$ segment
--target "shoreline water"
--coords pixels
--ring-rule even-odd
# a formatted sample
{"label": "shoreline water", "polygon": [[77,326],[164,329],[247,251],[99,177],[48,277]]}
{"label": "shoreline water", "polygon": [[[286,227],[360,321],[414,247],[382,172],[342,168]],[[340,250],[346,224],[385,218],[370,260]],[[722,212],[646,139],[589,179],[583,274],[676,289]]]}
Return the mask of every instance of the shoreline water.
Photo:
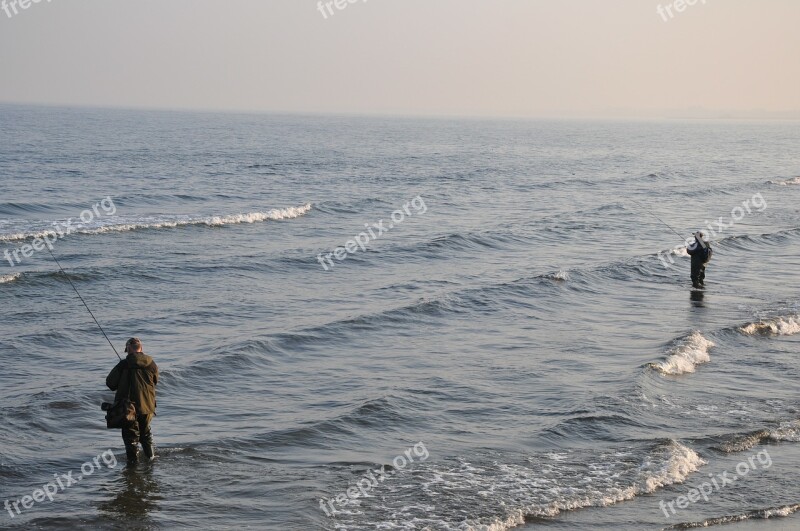
{"label": "shoreline water", "polygon": [[[792,150],[800,133],[787,124],[603,123],[601,136],[593,123],[433,121],[336,118],[305,127],[313,117],[208,115],[170,113],[141,115],[136,111],[0,108],[0,251],[79,211],[98,197],[112,197],[118,212],[55,244],[56,256],[114,341],[140,336],[163,371],[154,431],[160,457],[152,466],[94,474],[51,502],[36,503],[17,520],[0,519],[0,527],[58,529],[65,526],[223,529],[233,525],[275,529],[427,527],[440,530],[471,526],[654,529],[777,508],[788,514],[766,520],[754,518],[725,527],[751,529],[796,525],[799,491],[792,479],[800,470],[800,405],[796,400],[800,280],[795,272],[800,229],[796,208],[800,187],[789,185],[799,172]],[[103,381],[116,359],[45,252],[0,271],[0,362],[0,423],[0,499],[17,500],[110,447],[124,460],[119,434],[105,430],[99,404],[110,398]],[[626,200],[634,198],[689,235],[702,221],[725,215],[758,192],[766,201],[717,242],[702,298],[691,293],[687,257],[664,269],[658,253],[675,245],[675,236]],[[424,197],[425,209],[326,272],[316,259],[414,197]],[[334,518],[319,509],[319,499],[334,499],[422,440],[431,458],[407,465]],[[774,462],[667,518],[658,508],[765,450]],[[13,143],[21,131],[38,132],[37,146]],[[219,131],[238,131],[240,142]]]}

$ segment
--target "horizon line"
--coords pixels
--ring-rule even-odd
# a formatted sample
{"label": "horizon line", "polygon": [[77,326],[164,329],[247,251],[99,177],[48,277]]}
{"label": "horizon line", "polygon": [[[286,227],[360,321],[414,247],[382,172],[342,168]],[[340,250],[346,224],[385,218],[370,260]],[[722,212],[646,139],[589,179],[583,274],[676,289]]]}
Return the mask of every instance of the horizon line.
{"label": "horizon line", "polygon": [[13,101],[0,100],[0,105],[4,106],[131,111],[212,114],[258,115],[317,117],[390,118],[455,120],[540,121],[572,121],[576,120],[597,121],[607,120],[616,121],[673,121],[678,120],[719,121],[800,121],[800,110],[776,111],[751,110],[744,111],[695,109],[680,109],[653,111],[622,110],[616,113],[588,112],[583,111],[542,114],[488,114],[404,112],[394,111],[331,111],[309,110],[278,110],[214,107],[180,107],[127,104],[97,104]]}

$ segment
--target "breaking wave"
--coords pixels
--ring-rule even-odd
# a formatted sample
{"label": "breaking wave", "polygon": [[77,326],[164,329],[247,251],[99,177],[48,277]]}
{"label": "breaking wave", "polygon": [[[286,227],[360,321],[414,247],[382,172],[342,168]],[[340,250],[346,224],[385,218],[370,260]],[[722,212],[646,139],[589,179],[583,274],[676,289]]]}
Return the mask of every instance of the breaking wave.
{"label": "breaking wave", "polygon": [[800,176],[782,181],[776,181],[770,180],[767,184],[777,185],[782,186],[796,185],[800,185]]}
{"label": "breaking wave", "polygon": [[679,344],[671,349],[670,354],[667,359],[661,362],[653,363],[649,364],[648,366],[664,374],[671,375],[678,375],[695,372],[698,365],[710,362],[710,357],[709,350],[716,345],[705,337],[700,332],[696,331],[682,340]]}
{"label": "breaking wave", "polygon": [[[369,503],[361,504],[355,500],[347,510],[337,514],[337,520],[350,529],[398,529],[417,528],[466,531],[471,530],[501,531],[525,524],[529,519],[553,517],[563,512],[589,507],[605,507],[684,481],[706,463],[695,451],[675,441],[655,444],[644,452],[631,448],[610,449],[591,456],[571,451],[515,459],[512,465],[505,456],[475,457],[421,465],[404,472],[402,480],[381,486],[392,493],[375,492]],[[441,499],[455,499],[456,503],[442,504]],[[412,497],[418,499],[417,503],[407,503]],[[469,515],[465,514],[463,507],[470,507]]]}
{"label": "breaking wave", "polygon": [[6,275],[0,275],[0,284],[8,283],[13,282],[17,280],[21,277],[21,274],[17,273],[18,274]]}
{"label": "breaking wave", "polygon": [[[70,234],[98,234],[139,230],[173,228],[188,226],[201,225],[212,227],[240,224],[248,224],[269,221],[277,221],[298,218],[308,213],[312,208],[312,204],[306,204],[302,206],[271,210],[264,212],[258,212],[220,216],[197,217],[187,216],[158,216],[139,218],[130,222],[126,222],[116,219],[103,225],[87,227],[80,226],[77,230],[73,230]],[[44,230],[36,232],[0,235],[0,241],[20,241],[54,234],[53,230]]]}
{"label": "breaking wave", "polygon": [[564,270],[560,270],[554,273],[544,275],[544,279],[545,278],[556,281],[569,281],[570,277],[568,272]]}
{"label": "breaking wave", "polygon": [[764,429],[741,435],[735,435],[717,447],[721,451],[727,453],[736,453],[748,450],[760,444],[770,441],[800,442],[800,420],[779,423],[777,427],[769,429]]}
{"label": "breaking wave", "polygon": [[773,318],[765,321],[761,321],[748,324],[738,329],[744,334],[754,336],[773,336],[792,335],[800,333],[800,315],[793,315],[791,316],[782,316]]}
{"label": "breaking wave", "polygon": [[768,519],[778,517],[786,517],[800,511],[800,504],[789,505],[764,509],[753,510],[743,514],[726,516],[708,519],[700,522],[693,522],[677,524],[665,529],[685,529],[704,528],[713,526],[722,525],[751,520]]}

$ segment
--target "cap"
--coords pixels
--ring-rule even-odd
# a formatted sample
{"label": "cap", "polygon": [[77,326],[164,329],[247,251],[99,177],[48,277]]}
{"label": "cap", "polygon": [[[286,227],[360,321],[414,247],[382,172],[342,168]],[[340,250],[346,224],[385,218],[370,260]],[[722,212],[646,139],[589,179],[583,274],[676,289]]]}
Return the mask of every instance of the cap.
{"label": "cap", "polygon": [[142,345],[140,338],[134,337],[129,339],[126,343],[126,347],[132,346],[136,346],[137,347]]}

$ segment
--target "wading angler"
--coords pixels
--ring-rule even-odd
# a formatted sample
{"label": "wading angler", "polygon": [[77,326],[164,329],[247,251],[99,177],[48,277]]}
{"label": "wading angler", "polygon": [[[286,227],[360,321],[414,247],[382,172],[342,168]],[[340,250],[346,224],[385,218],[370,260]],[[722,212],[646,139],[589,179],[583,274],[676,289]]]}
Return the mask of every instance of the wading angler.
{"label": "wading angler", "polygon": [[[703,284],[701,276],[700,266],[708,262],[712,256],[706,252],[709,248],[709,242],[721,235],[727,230],[733,228],[736,224],[755,211],[764,212],[768,207],[767,201],[761,193],[756,193],[750,198],[733,208],[727,221],[722,216],[715,222],[705,221],[708,230],[699,231],[694,235],[686,240],[684,244],[689,255],[693,258],[692,277],[693,284]],[[658,253],[659,259],[666,269],[675,264],[673,256],[681,253],[683,247],[678,246],[669,251]],[[700,252],[692,252],[700,246]]]}
{"label": "wading angler", "polygon": [[134,465],[138,462],[140,441],[145,455],[148,461],[156,457],[150,424],[156,412],[156,387],[159,375],[158,367],[152,358],[143,352],[142,343],[138,338],[132,338],[127,341],[125,350],[127,357],[119,362],[109,374],[106,380],[107,387],[115,392],[115,403],[105,408],[109,412],[121,404],[122,409],[130,409],[131,418],[123,421],[120,426],[125,447],[128,465]]}

